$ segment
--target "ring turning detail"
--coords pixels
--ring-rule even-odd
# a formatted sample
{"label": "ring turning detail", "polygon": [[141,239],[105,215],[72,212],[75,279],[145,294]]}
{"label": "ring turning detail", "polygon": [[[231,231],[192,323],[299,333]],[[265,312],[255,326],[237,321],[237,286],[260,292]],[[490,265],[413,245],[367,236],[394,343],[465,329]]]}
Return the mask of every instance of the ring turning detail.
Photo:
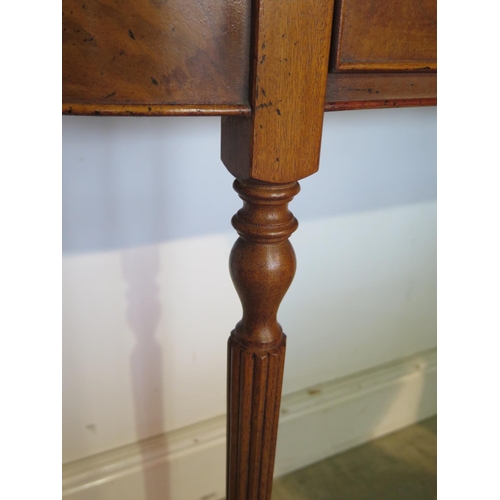
{"label": "ring turning detail", "polygon": [[256,181],[242,181],[237,179],[233,184],[243,201],[243,206],[233,218],[232,222],[239,235],[230,255],[230,273],[243,307],[243,317],[231,334],[228,347],[228,418],[227,441],[227,500],[270,500],[271,492],[285,354],[286,338],[277,319],[278,308],[294,277],[296,266],[295,252],[288,238],[298,228],[298,222],[288,209],[288,204],[300,190],[299,183],[273,184]]}

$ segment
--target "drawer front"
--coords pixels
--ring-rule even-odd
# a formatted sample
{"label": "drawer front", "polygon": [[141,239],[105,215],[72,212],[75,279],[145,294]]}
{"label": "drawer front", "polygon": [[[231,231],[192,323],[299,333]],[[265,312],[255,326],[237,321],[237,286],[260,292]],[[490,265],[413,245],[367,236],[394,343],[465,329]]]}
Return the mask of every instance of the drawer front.
{"label": "drawer front", "polygon": [[169,114],[169,106],[181,109],[186,105],[197,105],[202,110],[248,103],[248,92],[250,45],[250,0],[81,0],[63,0],[63,29],[62,52],[63,102],[67,113],[76,113],[77,106],[84,115],[95,108],[94,114],[134,114],[139,106],[139,114]]}
{"label": "drawer front", "polygon": [[337,0],[334,28],[334,40],[331,70],[350,71],[368,70],[373,71],[398,71],[435,70],[437,66],[436,20],[437,16],[436,0]]}

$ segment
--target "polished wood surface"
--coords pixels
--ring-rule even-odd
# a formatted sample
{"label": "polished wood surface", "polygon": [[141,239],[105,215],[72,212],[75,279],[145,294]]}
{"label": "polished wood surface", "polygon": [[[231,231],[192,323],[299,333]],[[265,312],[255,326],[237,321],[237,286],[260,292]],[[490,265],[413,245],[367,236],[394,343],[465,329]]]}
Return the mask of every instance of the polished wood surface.
{"label": "polished wood surface", "polygon": [[427,106],[436,105],[437,85],[437,75],[433,73],[370,73],[336,73],[328,75],[326,95],[325,110],[330,111],[392,107]]}
{"label": "polished wood surface", "polygon": [[205,0],[63,0],[63,112],[71,114],[153,114],[229,114],[243,110],[248,104],[248,85],[250,42],[250,0],[225,0],[221,2]]}
{"label": "polished wood surface", "polygon": [[304,0],[285,2],[274,0],[255,1],[254,23],[254,47],[252,63],[251,102],[253,112],[251,118],[224,117],[222,121],[222,160],[231,173],[242,180],[249,178],[278,183],[296,181],[312,174],[318,170],[333,10],[333,0],[320,1]]}
{"label": "polished wood surface", "polygon": [[314,173],[318,170],[333,15],[333,1],[299,0],[284,3],[280,0],[259,0],[254,2],[253,19],[253,43],[250,102],[253,113],[248,117],[222,117],[221,156],[223,163],[237,179],[234,185],[245,205],[231,221],[240,236],[233,248],[230,259],[231,275],[243,307],[243,317],[232,333],[229,342],[228,399],[227,500],[270,500],[285,350],[285,338],[277,319],[278,307],[292,281],[295,271],[295,255],[288,239],[298,224],[288,209],[288,204],[299,191],[298,180]]}
{"label": "polished wood surface", "polygon": [[332,70],[375,70],[379,71],[398,70],[431,70],[437,68],[437,38],[436,34],[437,0],[337,0],[334,35],[335,39],[332,62]]}
{"label": "polished wood surface", "polygon": [[243,307],[243,316],[232,333],[229,342],[228,377],[227,500],[270,500],[273,474],[284,363],[286,338],[277,319],[278,308],[294,277],[296,266],[295,254],[288,238],[298,228],[298,223],[288,209],[288,204],[299,191],[299,183],[272,184],[251,180],[245,181],[235,180],[234,187],[244,202],[243,207],[233,218],[232,222],[239,235],[230,255],[230,273]]}
{"label": "polished wood surface", "polygon": [[160,105],[146,105],[134,104],[120,105],[116,104],[112,105],[95,103],[91,104],[63,104],[63,114],[68,115],[120,116],[195,116],[199,115],[208,116],[248,116],[252,113],[249,105],[219,105],[215,104],[205,105],[201,104],[197,105],[172,104]]}
{"label": "polished wood surface", "polygon": [[[281,3],[275,6],[263,1],[252,3],[264,21],[254,28],[254,49],[251,49],[251,0],[233,0],[221,2],[205,0],[89,0],[85,2],[63,0],[63,113],[77,115],[157,116],[182,115],[249,116],[256,111],[249,122],[231,118],[223,128],[234,146],[224,150],[224,157],[234,175],[283,183],[308,174],[294,159],[293,151],[276,145],[301,141],[302,146],[317,151],[317,120],[297,122],[287,110],[296,109],[303,116],[312,116],[311,105],[319,113],[318,97],[325,92],[323,76],[325,37],[331,17],[332,1],[307,3],[299,21],[288,22],[303,2]],[[391,0],[387,2],[356,0],[340,0],[335,3],[335,16],[330,74],[323,107],[324,111],[436,104],[435,73],[415,72],[414,69],[435,68],[435,0]],[[269,164],[259,173],[261,161],[258,154],[268,148],[275,148],[274,178],[268,175]],[[395,73],[394,69],[411,71],[412,85]],[[260,145],[252,153],[245,149],[249,136]],[[379,77],[366,86],[366,76],[360,70],[368,70]],[[288,65],[287,78],[275,79]],[[317,32],[309,35],[312,23],[318,26]],[[262,82],[255,79],[257,65]],[[362,90],[372,88],[371,96]],[[274,128],[276,133],[265,133]]]}

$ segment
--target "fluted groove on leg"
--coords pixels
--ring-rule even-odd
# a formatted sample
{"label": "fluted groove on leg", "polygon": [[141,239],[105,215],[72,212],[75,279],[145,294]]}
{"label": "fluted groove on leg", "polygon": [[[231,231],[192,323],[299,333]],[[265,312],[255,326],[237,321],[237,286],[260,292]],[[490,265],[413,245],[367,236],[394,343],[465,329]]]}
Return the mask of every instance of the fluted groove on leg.
{"label": "fluted groove on leg", "polygon": [[252,352],[240,344],[233,335],[229,338],[228,352],[231,381],[229,388],[230,395],[228,409],[228,463],[233,465],[228,476],[228,499],[248,500],[270,498],[279,415],[286,340],[284,333],[281,342],[270,350]]}
{"label": "fluted groove on leg", "polygon": [[227,461],[227,500],[270,500],[271,494],[285,354],[286,337],[277,321],[277,310],[294,277],[296,264],[294,252],[288,238],[299,224],[288,209],[288,204],[299,191],[299,183],[271,184],[258,181],[246,181],[236,180],[234,186],[245,204],[233,218],[232,222],[239,235],[231,253],[230,262],[231,275],[243,307],[243,316],[230,337],[228,347],[228,424]]}

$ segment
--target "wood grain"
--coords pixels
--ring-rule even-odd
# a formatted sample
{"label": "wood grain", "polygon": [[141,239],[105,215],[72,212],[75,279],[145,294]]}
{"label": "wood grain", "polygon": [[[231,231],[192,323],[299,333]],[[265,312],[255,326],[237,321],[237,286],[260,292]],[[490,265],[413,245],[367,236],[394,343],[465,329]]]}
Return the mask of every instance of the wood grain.
{"label": "wood grain", "polygon": [[436,0],[338,0],[335,13],[334,46],[331,70],[375,70],[379,71],[398,70],[435,70],[437,66],[437,4]]}
{"label": "wood grain", "polygon": [[288,238],[299,225],[288,209],[288,204],[300,189],[298,183],[280,184],[270,184],[252,180],[245,181],[235,180],[234,187],[244,202],[243,206],[233,218],[232,223],[240,236],[233,247],[230,258],[230,273],[243,307],[243,316],[229,338],[228,380],[227,483],[226,500],[270,500],[271,493],[283,374],[286,338],[277,320],[277,310],[294,277],[296,265],[295,255]]}
{"label": "wood grain", "polygon": [[127,105],[107,104],[63,104],[63,114],[68,115],[84,115],[107,116],[196,116],[200,115],[207,116],[220,116],[225,115],[248,116],[251,114],[251,108],[246,105],[218,105],[214,104],[206,105],[182,105],[178,104],[156,105],[143,105],[131,104]]}
{"label": "wood grain", "polygon": [[226,500],[266,500],[271,498],[272,485],[283,373],[286,340],[284,335],[281,343],[273,349],[262,352],[255,352],[243,347],[231,335],[228,345],[228,363],[231,380],[229,387],[228,426],[228,463]]}
{"label": "wood grain", "polygon": [[230,172],[239,179],[255,179],[268,182],[283,183],[295,181],[313,174],[318,168],[322,129],[330,41],[333,18],[333,0],[296,0],[292,2],[283,2],[279,0],[256,0],[254,4],[253,24],[254,28],[253,41],[251,96],[252,118],[222,117],[222,160]]}
{"label": "wood grain", "polygon": [[228,110],[224,105],[240,107],[248,104],[248,93],[250,41],[250,0],[228,0],[221,2],[201,0],[63,0],[63,111],[68,112],[71,107],[75,115],[78,109],[86,114],[106,110],[108,114],[119,114],[122,109],[136,110],[133,114],[174,114],[175,108],[185,109],[185,105],[195,105],[211,114]]}
{"label": "wood grain", "polygon": [[433,73],[334,73],[328,75],[325,107],[325,111],[330,111],[395,107],[423,106],[436,105],[437,101],[437,75]]}

